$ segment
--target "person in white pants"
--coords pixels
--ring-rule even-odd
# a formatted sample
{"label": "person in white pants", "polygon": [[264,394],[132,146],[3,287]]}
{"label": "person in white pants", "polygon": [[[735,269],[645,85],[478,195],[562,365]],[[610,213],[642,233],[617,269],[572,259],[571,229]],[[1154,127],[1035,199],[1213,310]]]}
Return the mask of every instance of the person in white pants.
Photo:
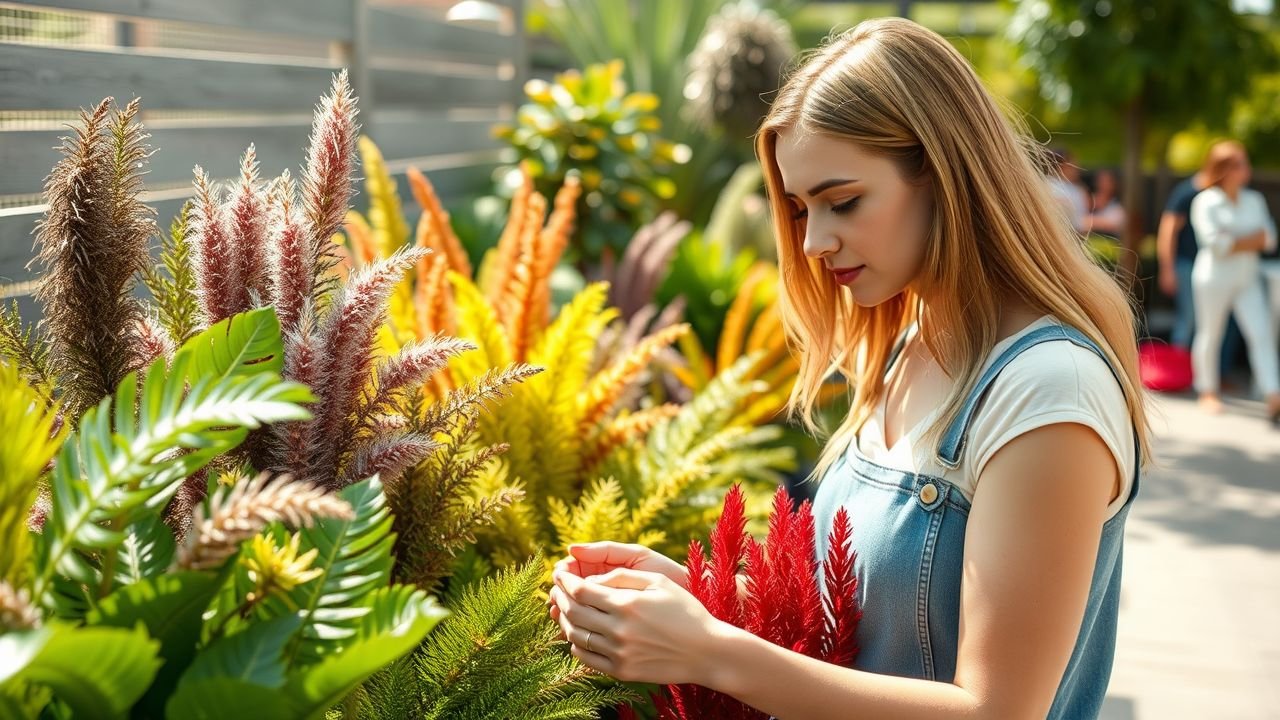
{"label": "person in white pants", "polygon": [[1233,312],[1246,342],[1256,382],[1266,399],[1267,414],[1273,423],[1280,423],[1280,360],[1260,272],[1259,253],[1274,247],[1277,239],[1275,223],[1261,194],[1246,187],[1251,178],[1251,169],[1245,149],[1237,144],[1237,152],[1225,154],[1210,169],[1209,185],[1191,203],[1190,217],[1200,248],[1192,270],[1197,331],[1192,346],[1194,381],[1203,408],[1212,413],[1220,412],[1218,352],[1229,314]]}

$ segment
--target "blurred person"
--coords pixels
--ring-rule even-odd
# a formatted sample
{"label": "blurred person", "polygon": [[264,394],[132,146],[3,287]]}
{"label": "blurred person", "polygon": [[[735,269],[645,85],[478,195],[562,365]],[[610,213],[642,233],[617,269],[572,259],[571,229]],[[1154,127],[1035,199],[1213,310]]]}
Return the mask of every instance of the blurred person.
{"label": "blurred person", "polygon": [[1116,641],[1123,530],[1149,440],[1145,394],[1138,378],[1135,319],[1124,293],[1065,224],[1040,171],[1034,141],[1013,129],[963,56],[942,37],[906,19],[867,20],[830,41],[790,75],[756,137],[778,244],[783,322],[801,363],[791,409],[811,420],[818,387],[836,372],[853,384],[852,408],[822,452],[813,507],[816,557],[824,557],[835,514],[846,507],[855,527],[852,542],[862,618],[856,633],[860,651],[851,668],[828,664],[781,647],[713,617],[689,591],[686,567],[641,545],[604,541],[573,545],[554,570],[548,607],[578,660],[624,681],[703,685],[775,716],[791,718],[1095,718],[1105,697]]}
{"label": "blurred person", "polygon": [[[1201,169],[1173,187],[1160,218],[1157,235],[1158,283],[1163,292],[1174,299],[1174,319],[1169,343],[1190,351],[1196,328],[1194,295],[1191,277],[1193,267],[1199,248],[1194,229],[1189,220],[1190,209],[1193,199],[1208,185],[1209,167],[1235,151],[1236,144],[1227,139],[1212,144],[1206,152]],[[1242,341],[1239,329],[1234,317],[1229,319],[1220,351],[1219,367],[1221,375],[1226,375],[1235,364]]]}
{"label": "blurred person", "polygon": [[1234,315],[1243,333],[1255,379],[1265,398],[1267,417],[1274,423],[1280,423],[1280,359],[1260,270],[1259,254],[1276,246],[1276,226],[1262,195],[1249,187],[1251,168],[1245,148],[1237,142],[1225,143],[1208,168],[1207,186],[1192,200],[1190,218],[1199,246],[1191,277],[1194,292],[1197,329],[1192,347],[1194,380],[1202,408],[1211,413],[1220,413],[1218,350],[1229,314]]}
{"label": "blurred person", "polygon": [[1089,192],[1081,180],[1079,167],[1076,165],[1074,156],[1070,151],[1063,149],[1050,150],[1051,166],[1048,182],[1054,197],[1076,233],[1085,234],[1089,233]]}
{"label": "blurred person", "polygon": [[1090,198],[1090,213],[1085,224],[1094,232],[1118,239],[1124,234],[1127,216],[1124,208],[1119,201],[1117,193],[1118,185],[1115,173],[1110,168],[1100,168],[1093,174]]}

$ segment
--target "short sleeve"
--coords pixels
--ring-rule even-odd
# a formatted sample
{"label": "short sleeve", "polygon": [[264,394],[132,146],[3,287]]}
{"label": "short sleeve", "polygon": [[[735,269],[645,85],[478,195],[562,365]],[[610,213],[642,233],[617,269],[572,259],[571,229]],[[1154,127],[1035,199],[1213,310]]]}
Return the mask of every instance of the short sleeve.
{"label": "short sleeve", "polygon": [[1122,507],[1131,490],[1136,460],[1132,424],[1123,391],[1106,362],[1091,350],[1066,342],[1046,342],[1026,350],[1005,367],[991,386],[970,426],[965,473],[977,483],[987,463],[1002,447],[1014,439],[1037,428],[1060,423],[1076,423],[1092,429],[1112,452],[1121,480],[1120,494],[1109,508],[1108,518]]}
{"label": "short sleeve", "polygon": [[1177,185],[1171,193],[1165,207],[1164,211],[1183,215],[1184,217],[1189,215],[1191,203],[1197,193],[1193,185],[1187,181],[1183,181]]}

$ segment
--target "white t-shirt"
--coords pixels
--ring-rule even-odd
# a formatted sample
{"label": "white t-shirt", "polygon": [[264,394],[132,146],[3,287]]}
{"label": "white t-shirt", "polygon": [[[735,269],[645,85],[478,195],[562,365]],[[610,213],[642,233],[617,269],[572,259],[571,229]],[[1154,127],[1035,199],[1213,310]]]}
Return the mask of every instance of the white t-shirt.
{"label": "white t-shirt", "polygon": [[[884,447],[884,401],[864,424],[857,439],[859,451],[870,460],[886,467],[938,477],[956,486],[971,502],[980,476],[990,458],[1009,441],[1036,428],[1064,422],[1081,424],[1094,430],[1112,452],[1121,476],[1121,491],[1109,507],[1108,518],[1120,510],[1130,494],[1135,466],[1134,435],[1123,391],[1104,360],[1091,350],[1067,341],[1044,342],[1022,352],[999,373],[973,417],[960,466],[953,470],[937,463],[937,441],[922,438],[942,408],[935,410],[898,438],[893,448]],[[1046,315],[1018,333],[997,343],[984,364],[984,370],[1008,347],[1027,332],[1059,322]]]}

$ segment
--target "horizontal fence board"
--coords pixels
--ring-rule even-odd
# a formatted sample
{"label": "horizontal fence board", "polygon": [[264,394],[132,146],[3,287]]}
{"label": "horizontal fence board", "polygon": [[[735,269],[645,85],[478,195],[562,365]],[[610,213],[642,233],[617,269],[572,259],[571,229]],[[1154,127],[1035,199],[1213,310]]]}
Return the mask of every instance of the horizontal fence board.
{"label": "horizontal fence board", "polygon": [[0,110],[71,109],[90,106],[109,95],[124,103],[139,95],[148,109],[282,110],[305,111],[331,86],[332,68],[249,62],[193,59],[111,52],[87,51],[0,44]]}
{"label": "horizontal fence board", "polygon": [[[232,177],[238,172],[239,159],[250,143],[254,144],[263,177],[276,177],[286,167],[296,174],[303,162],[311,125],[285,125],[224,127],[193,127],[148,129],[151,137],[148,142],[154,150],[144,182],[151,186],[189,181],[197,164],[213,177]],[[366,124],[362,130],[376,141],[387,159],[481,150],[497,147],[498,142],[491,137],[491,121],[450,121],[442,114],[425,114],[416,118],[403,118]],[[73,134],[71,127],[59,131],[14,131],[0,133],[0,162],[5,170],[0,176],[0,194],[34,194],[42,191],[44,178],[61,158],[59,138]]]}
{"label": "horizontal fence board", "polygon": [[348,41],[352,39],[353,0],[206,0],[200,3],[189,0],[35,0],[23,4],[56,9],[87,11],[115,14],[138,18],[199,23],[257,31]]}
{"label": "horizontal fence board", "polygon": [[[161,129],[148,131],[152,136],[148,141],[154,151],[143,182],[148,186],[186,181],[193,177],[193,169],[198,163],[213,177],[230,177],[238,171],[239,158],[252,141],[264,177],[274,177],[288,166],[294,173],[303,160],[310,126],[288,126]],[[45,131],[0,133],[0,158],[9,171],[0,176],[0,194],[21,194],[42,192],[41,180],[62,157],[57,148],[58,138],[72,133],[69,128],[62,132]]]}
{"label": "horizontal fence board", "polygon": [[412,158],[447,153],[468,152],[500,147],[502,143],[493,137],[492,129],[497,120],[450,120],[442,114],[426,114],[416,117],[398,117],[394,119],[375,119],[371,126],[362,131],[373,140],[387,159]]}
{"label": "horizontal fence board", "polygon": [[512,80],[505,80],[494,77],[465,77],[429,74],[403,70],[375,69],[372,73],[375,100],[379,109],[431,109],[456,106],[469,107],[491,107],[516,102],[520,90]]}
{"label": "horizontal fence board", "polygon": [[402,10],[387,10],[371,7],[369,11],[371,50],[379,54],[388,53],[399,55],[423,54],[436,55],[448,55],[453,60],[483,64],[496,64],[499,60],[511,60],[513,44],[512,38],[492,32],[437,21],[423,15]]}
{"label": "horizontal fence board", "polygon": [[[293,65],[181,58],[94,51],[68,50],[0,44],[0,110],[67,109],[91,106],[103,97],[112,96],[123,102],[139,95],[151,109],[294,110],[310,108],[329,87],[333,69]],[[491,106],[515,101],[518,89],[513,81],[490,77],[465,77],[386,69],[373,70],[374,95],[379,107],[426,108]]]}
{"label": "horizontal fence board", "polygon": [[[37,263],[29,272],[25,267],[35,254],[33,247],[35,238],[33,231],[42,213],[33,212],[0,216],[0,286],[32,280],[40,269]],[[425,172],[445,202],[490,191],[492,174],[497,165],[488,152],[484,158],[466,164],[447,167],[432,167],[429,157],[422,159]],[[186,198],[176,198],[146,203],[157,210],[157,222],[160,228],[166,229],[181,208]],[[411,195],[403,172],[398,172],[396,177],[403,206],[410,222],[416,222],[419,210]],[[354,199],[355,208],[363,212],[367,211],[368,199],[361,187]]]}

